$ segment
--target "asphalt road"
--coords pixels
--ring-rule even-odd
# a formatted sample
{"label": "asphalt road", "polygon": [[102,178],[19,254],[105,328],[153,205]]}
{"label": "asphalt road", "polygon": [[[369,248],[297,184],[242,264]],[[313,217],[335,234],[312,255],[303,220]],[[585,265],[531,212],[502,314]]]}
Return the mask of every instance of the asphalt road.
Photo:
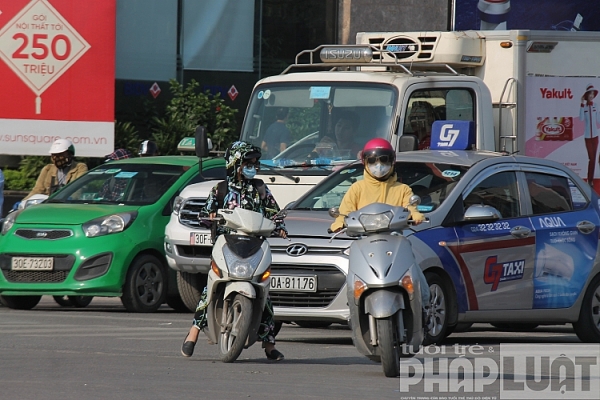
{"label": "asphalt road", "polygon": [[[452,399],[455,393],[426,390],[423,385],[402,386],[401,380],[410,378],[384,378],[380,365],[369,361],[353,348],[350,331],[345,326],[335,325],[327,329],[307,329],[285,324],[278,337],[278,349],[286,355],[285,361],[275,362],[267,360],[259,344],[243,351],[237,362],[226,364],[219,362],[217,346],[208,345],[202,334],[192,358],[185,358],[180,355],[180,347],[191,321],[191,315],[178,313],[165,306],[153,314],[131,314],[126,312],[118,299],[95,298],[87,308],[81,309],[60,307],[49,297],[45,297],[33,311],[19,311],[0,306],[0,398],[4,400],[19,399],[223,399],[321,399],[418,399]],[[451,335],[446,345],[411,359],[420,362],[443,349],[456,358],[490,357],[498,352],[500,342],[525,345],[580,342],[569,326],[543,327],[529,333],[500,332],[489,325],[477,324],[470,332]],[[489,385],[479,399],[499,397],[497,386]]]}

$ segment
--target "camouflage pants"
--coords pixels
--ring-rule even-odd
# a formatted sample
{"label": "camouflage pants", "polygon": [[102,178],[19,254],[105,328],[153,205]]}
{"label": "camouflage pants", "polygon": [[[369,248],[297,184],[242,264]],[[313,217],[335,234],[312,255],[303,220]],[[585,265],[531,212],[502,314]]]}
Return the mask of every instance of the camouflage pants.
{"label": "camouflage pants", "polygon": [[[261,324],[258,332],[259,340],[269,343],[275,343],[275,325],[273,307],[272,303],[269,297],[267,297],[267,301],[262,315]],[[207,327],[207,308],[208,304],[207,299],[207,288],[205,287],[201,295],[201,297],[194,316],[193,323],[198,329],[202,330]]]}

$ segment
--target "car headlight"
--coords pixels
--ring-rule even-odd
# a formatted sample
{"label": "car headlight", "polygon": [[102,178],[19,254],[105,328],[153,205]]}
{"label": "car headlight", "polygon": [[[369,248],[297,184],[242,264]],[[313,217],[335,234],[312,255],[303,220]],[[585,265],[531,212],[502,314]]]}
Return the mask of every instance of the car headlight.
{"label": "car headlight", "polygon": [[184,198],[180,196],[176,196],[173,202],[173,212],[175,215],[179,215],[179,213],[183,205],[185,200]]}
{"label": "car headlight", "polygon": [[385,229],[389,228],[390,223],[393,217],[393,213],[389,211],[384,212],[376,214],[364,214],[359,217],[359,221],[363,227],[366,232],[371,232]]}
{"label": "car headlight", "polygon": [[129,212],[110,215],[92,220],[82,225],[82,229],[87,237],[96,237],[124,231],[128,227],[130,226],[137,216],[137,212]]}
{"label": "car headlight", "polygon": [[16,221],[17,216],[23,211],[19,210],[8,214],[4,220],[3,221],[0,233],[1,235],[5,235],[12,227]]}
{"label": "car headlight", "polygon": [[261,249],[251,256],[247,258],[241,258],[235,254],[226,246],[223,249],[223,254],[230,276],[239,279],[250,279],[263,256],[263,250]]}

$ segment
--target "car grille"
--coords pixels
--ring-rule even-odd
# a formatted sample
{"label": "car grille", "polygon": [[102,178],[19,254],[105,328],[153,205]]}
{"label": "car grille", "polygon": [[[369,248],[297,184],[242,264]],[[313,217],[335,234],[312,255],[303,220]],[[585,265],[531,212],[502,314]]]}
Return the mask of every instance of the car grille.
{"label": "car grille", "polygon": [[200,212],[205,205],[207,199],[203,198],[188,198],[185,202],[180,210],[179,215],[179,222],[184,225],[193,228],[200,228],[198,217]]}
{"label": "car grille", "polygon": [[271,266],[272,274],[276,275],[313,274],[317,276],[317,292],[284,292],[270,291],[269,295],[275,307],[326,307],[335,299],[345,282],[345,274],[334,266],[330,265],[305,265],[307,266],[274,264]]}
{"label": "car grille", "polygon": [[[332,255],[341,255],[344,249],[334,248],[330,247],[306,246],[307,251],[304,255],[315,255],[319,256]],[[281,246],[275,245],[271,245],[271,251],[274,255],[274,253],[286,254],[288,248],[292,245]]]}
{"label": "car grille", "polygon": [[28,239],[49,240],[53,240],[65,238],[69,237],[73,235],[72,231],[68,229],[59,229],[61,230],[53,229],[18,229],[15,231],[15,235]]}
{"label": "car grille", "polygon": [[200,257],[205,258],[210,258],[212,251],[213,247],[203,246],[195,246],[177,245],[176,247],[178,255],[185,257],[196,258]]}
{"label": "car grille", "polygon": [[59,283],[64,281],[68,275],[69,271],[22,271],[2,270],[3,274],[6,280],[10,282],[19,283]]}

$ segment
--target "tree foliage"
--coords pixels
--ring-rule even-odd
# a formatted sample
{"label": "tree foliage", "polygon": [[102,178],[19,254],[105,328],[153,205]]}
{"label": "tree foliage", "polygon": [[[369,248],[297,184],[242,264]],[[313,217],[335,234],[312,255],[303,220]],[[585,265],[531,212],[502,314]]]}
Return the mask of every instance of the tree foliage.
{"label": "tree foliage", "polygon": [[201,125],[206,128],[208,137],[212,139],[214,150],[224,149],[230,143],[236,139],[236,128],[235,115],[238,111],[225,104],[219,93],[213,96],[207,91],[203,93],[198,91],[199,83],[193,80],[185,87],[175,80],[171,80],[170,84],[173,97],[165,109],[165,116],[161,118],[155,117],[154,122],[156,126],[153,136],[162,154],[177,154],[176,147],[181,139],[193,136],[197,126]]}

